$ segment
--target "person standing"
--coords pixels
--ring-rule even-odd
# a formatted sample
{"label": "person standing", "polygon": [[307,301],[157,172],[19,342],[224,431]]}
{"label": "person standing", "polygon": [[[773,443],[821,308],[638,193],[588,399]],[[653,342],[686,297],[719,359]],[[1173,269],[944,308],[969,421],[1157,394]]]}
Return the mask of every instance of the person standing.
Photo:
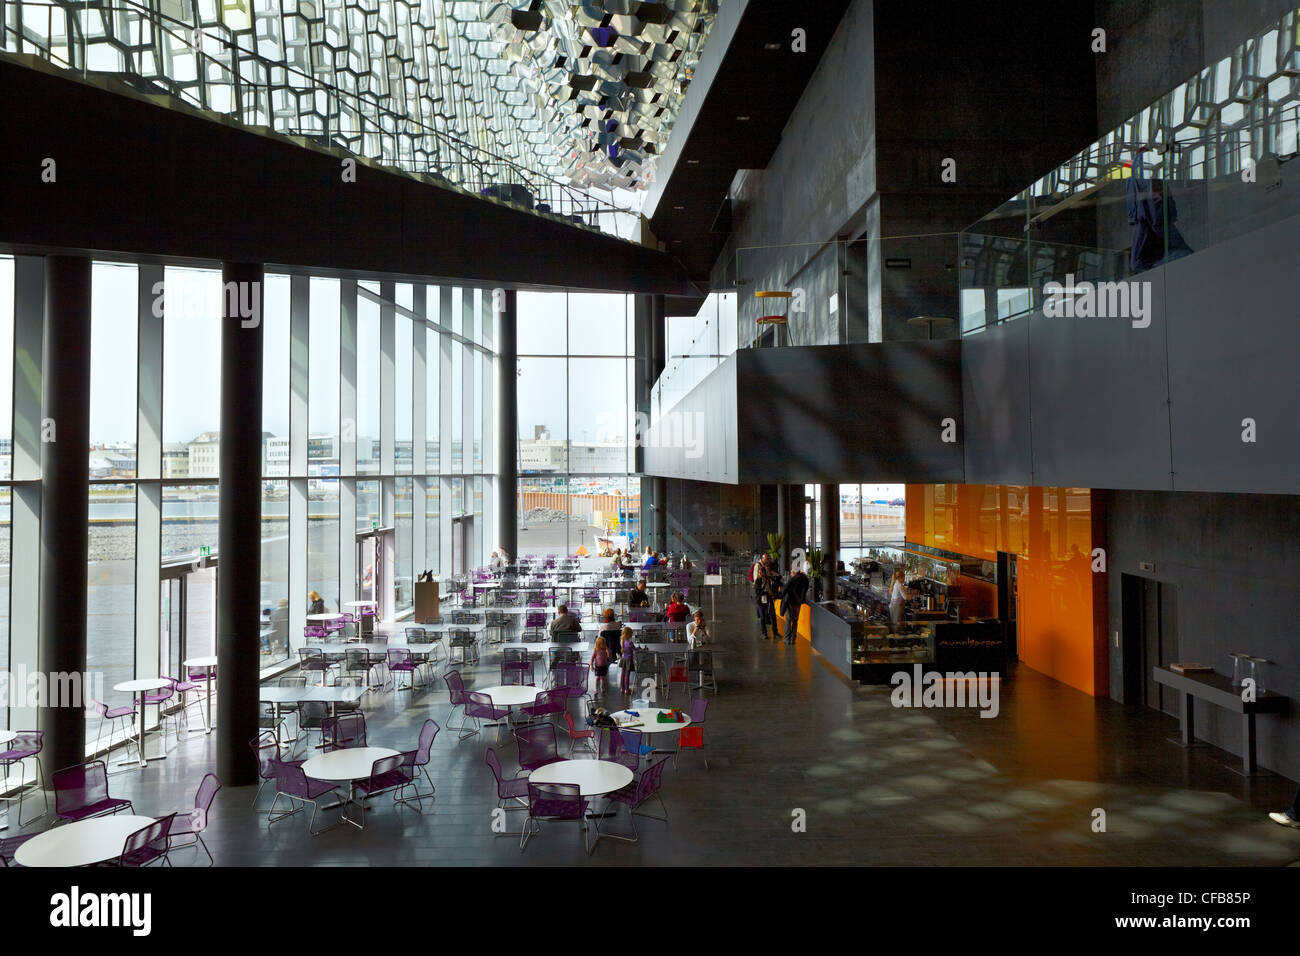
{"label": "person standing", "polygon": [[764,638],[768,640],[768,632],[770,629],[773,640],[780,640],[776,624],[774,603],[780,592],[780,575],[770,555],[764,555],[756,584],[756,592],[760,607],[760,625]]}
{"label": "person standing", "polygon": [[786,622],[785,633],[785,643],[790,646],[795,643],[802,606],[806,603],[810,580],[801,568],[795,567],[781,592],[782,607]]}
{"label": "person standing", "polygon": [[905,604],[910,594],[905,584],[905,570],[899,567],[894,573],[891,584],[889,602],[889,611],[891,623],[896,627],[900,626],[903,622]]}

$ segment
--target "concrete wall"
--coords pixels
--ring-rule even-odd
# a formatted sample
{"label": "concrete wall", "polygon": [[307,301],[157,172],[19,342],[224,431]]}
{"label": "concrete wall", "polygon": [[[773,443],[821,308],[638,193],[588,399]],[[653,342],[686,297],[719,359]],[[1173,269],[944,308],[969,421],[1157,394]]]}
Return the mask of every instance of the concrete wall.
{"label": "concrete wall", "polygon": [[[1293,412],[1296,396],[1294,356],[1300,351],[1300,326],[1291,319],[1294,296],[1288,282],[1300,233],[1300,217],[1293,217],[1142,274],[1138,279],[1150,284],[1150,326],[1135,329],[1130,318],[1049,318],[1037,313],[965,339],[962,366],[965,418],[966,482],[1064,484],[1100,488],[1300,494],[1300,421]],[[1254,422],[1255,441],[1242,441],[1247,418]]]}
{"label": "concrete wall", "polygon": [[[1178,659],[1207,663],[1221,673],[1231,674],[1230,652],[1244,652],[1276,662],[1265,669],[1265,687],[1300,700],[1300,639],[1296,634],[1296,581],[1300,579],[1300,497],[1272,495],[1193,494],[1119,491],[1106,494],[1110,634],[1123,633],[1120,582],[1124,573],[1158,580],[1175,588]],[[1258,718],[1258,750],[1260,765],[1293,778],[1300,777],[1300,705],[1294,704],[1290,715]],[[1240,720],[1210,706],[1199,706],[1196,713],[1196,734],[1235,754],[1241,754]],[[1123,698],[1123,644],[1110,653],[1110,696]],[[1140,571],[1139,562],[1153,562],[1153,572]]]}

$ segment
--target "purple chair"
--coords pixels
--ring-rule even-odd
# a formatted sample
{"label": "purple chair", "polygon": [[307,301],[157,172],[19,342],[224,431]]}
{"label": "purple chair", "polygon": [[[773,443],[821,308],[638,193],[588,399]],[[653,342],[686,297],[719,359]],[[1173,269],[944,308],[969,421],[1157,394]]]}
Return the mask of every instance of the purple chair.
{"label": "purple chair", "polygon": [[[156,706],[158,721],[163,733],[163,746],[166,751],[166,729],[168,719],[172,720],[175,727],[175,717],[166,715],[164,707],[175,695],[176,679],[160,674],[160,679],[168,682],[167,686],[154,691],[147,691],[143,693],[143,702],[145,706]],[[135,697],[133,703],[138,708],[141,704],[141,697]],[[179,733],[174,731],[178,738]],[[147,732],[147,725],[144,729]]]}
{"label": "purple chair", "polygon": [[[404,766],[410,778],[411,785],[414,790],[414,796],[400,798],[397,802],[412,806],[422,814],[422,799],[435,799],[435,788],[427,769],[430,762],[432,745],[441,728],[433,719],[426,719],[422,727],[417,749],[401,754],[405,759]],[[417,776],[422,772],[430,788],[427,793],[420,793]]]}
{"label": "purple chair", "polygon": [[51,781],[56,797],[56,815],[59,819],[75,821],[103,815],[115,814],[123,809],[134,813],[131,801],[112,797],[108,793],[107,771],[103,761],[95,760],[85,764],[56,771],[52,776]]}
{"label": "purple chair", "polygon": [[383,793],[394,792],[394,803],[400,802],[398,798],[402,790],[413,784],[413,776],[407,769],[405,755],[400,753],[392,756],[380,758],[373,762],[370,777],[353,783],[353,792],[360,795],[361,799],[351,801],[359,808],[361,816],[360,822],[348,821],[360,829],[364,829],[365,812],[365,800]]}
{"label": "purple chair", "polygon": [[325,719],[322,724],[323,748],[326,752],[340,749],[366,747],[366,730],[364,714],[358,712],[330,717]]}
{"label": "purple chair", "polygon": [[518,745],[520,773],[533,771],[543,766],[563,760],[558,753],[558,739],[554,725],[548,723],[534,726],[519,728],[513,732]]}
{"label": "purple chair", "polygon": [[475,729],[469,734],[462,734],[462,738],[478,733],[481,728],[481,720],[487,719],[497,723],[497,735],[499,740],[501,721],[509,716],[509,708],[497,708],[488,694],[467,691],[465,695],[464,712],[467,718],[473,718],[475,722]]}
{"label": "purple chair", "polygon": [[[105,721],[109,721],[114,726],[120,721],[130,720],[133,727],[137,712],[134,705],[124,705],[110,709],[104,702],[96,700],[92,702],[94,711],[101,717],[97,731],[95,746],[95,753],[99,752],[102,732]],[[128,748],[135,745],[134,735],[123,726],[124,740]],[[112,737],[115,730],[110,728],[110,750],[112,745]]]}
{"label": "purple chair", "polygon": [[546,623],[546,616],[544,611],[540,610],[528,610],[525,615],[524,629],[539,629],[545,627]]}
{"label": "purple chair", "polygon": [[521,656],[517,658],[505,658],[501,664],[501,685],[535,685],[535,661],[531,659],[526,659]]}
{"label": "purple chair", "polygon": [[170,866],[170,862],[167,857],[169,846],[169,833],[176,814],[174,813],[157,820],[153,823],[130,834],[125,841],[122,854],[112,864],[124,867],[141,867],[160,860],[163,865]]}
{"label": "purple chair", "polygon": [[31,784],[42,794],[43,806],[42,817],[48,812],[48,798],[41,783],[44,775],[39,758],[43,745],[43,731],[17,731],[17,736],[10,742],[7,749],[0,753],[0,778],[7,783],[11,768],[16,764],[19,769],[19,782],[16,795],[7,795],[0,798],[6,802],[18,800],[18,818],[20,827],[24,825],[22,815],[23,799],[27,792],[28,784],[25,775],[26,767],[25,760],[33,759],[35,763],[35,771]]}
{"label": "purple chair", "polygon": [[386,649],[387,667],[391,675],[395,675],[401,672],[408,673],[408,684],[407,688],[401,688],[398,684],[396,676],[391,677],[394,687],[394,691],[405,689],[413,691],[414,687],[414,674],[419,666],[414,659],[409,649],[402,647],[391,647]]}
{"label": "purple chair", "polygon": [[[276,781],[277,793],[268,811],[268,827],[272,824],[304,810],[304,805],[310,803],[313,808],[309,824],[309,833],[313,836],[325,831],[314,829],[314,820],[318,808],[317,799],[336,790],[336,784],[311,779],[307,777],[299,764],[275,761]],[[276,813],[275,808],[282,796],[292,804],[300,804],[293,809]]]}
{"label": "purple chair", "polygon": [[[632,825],[632,837],[601,832],[598,820],[596,826],[598,835],[635,844],[639,839],[634,816],[641,815],[667,823],[667,811],[660,794],[661,781],[663,770],[668,758],[664,756],[652,764],[631,783],[620,789],[608,794],[608,799],[613,802],[623,803],[629,806],[629,815]],[[659,801],[664,814],[660,817],[639,811],[642,805],[652,798]]]}
{"label": "purple chair", "polygon": [[209,858],[209,866],[214,865],[214,860],[202,837],[202,833],[207,828],[209,812],[216,793],[223,786],[215,774],[207,773],[203,778],[196,794],[193,810],[187,813],[181,812],[172,815],[173,819],[168,836],[169,843],[179,837],[193,836],[194,841],[186,845],[200,846]]}
{"label": "purple chair", "polygon": [[[639,743],[639,735],[634,731],[622,731],[616,728],[605,727],[600,729],[598,752],[598,759],[611,761],[619,763],[627,767],[635,773],[640,766]],[[628,744],[624,737],[629,734],[636,734],[635,749],[629,751]]]}
{"label": "purple chair", "polygon": [[555,689],[563,692],[564,698],[576,698],[584,696],[587,692],[590,678],[590,666],[586,663],[561,661],[556,663],[555,674]]}
{"label": "purple chair", "polygon": [[550,718],[566,712],[566,691],[562,688],[543,691],[536,696],[533,704],[520,707],[521,712],[527,715],[530,721],[546,721]]}
{"label": "purple chair", "polygon": [[[276,763],[280,761],[279,751],[280,747],[274,735],[269,732],[264,732],[249,742],[250,748],[254,751],[258,764],[258,773],[261,781],[252,805],[255,807],[267,782],[276,779]],[[300,766],[304,761],[284,761],[295,766]]]}
{"label": "purple chair", "polygon": [[[496,781],[498,800],[497,809],[507,812],[514,810],[526,810],[528,801],[528,782],[526,778],[504,778],[498,757],[495,750],[490,747],[486,749],[485,762],[491,770]],[[522,831],[497,831],[494,827],[494,835],[522,835]]]}
{"label": "purple chair", "polygon": [[572,820],[580,824],[584,837],[584,845],[589,855],[592,850],[584,817],[590,802],[581,798],[579,785],[567,783],[539,784],[528,782],[528,818],[522,832],[520,847],[522,853],[530,836],[540,831],[542,818],[549,821]]}
{"label": "purple chair", "polygon": [[[206,714],[203,705],[204,697],[199,693],[205,689],[205,683],[189,680],[177,680],[169,677],[165,679],[172,681],[172,688],[180,698],[181,706],[181,719],[185,726],[187,735],[189,731],[188,724],[188,710],[198,704],[202,726],[207,730],[207,723]],[[192,692],[198,695],[192,699],[187,699],[186,695]]]}
{"label": "purple chair", "polygon": [[460,673],[453,670],[446,673],[443,678],[448,688],[451,705],[447,719],[449,728],[456,706],[462,707],[462,723],[458,730],[460,739],[464,739],[477,731],[466,733],[465,728],[464,708],[466,691]]}
{"label": "purple chair", "polygon": [[33,833],[21,836],[6,838],[0,838],[0,868],[15,866],[15,855],[19,847],[38,834]]}

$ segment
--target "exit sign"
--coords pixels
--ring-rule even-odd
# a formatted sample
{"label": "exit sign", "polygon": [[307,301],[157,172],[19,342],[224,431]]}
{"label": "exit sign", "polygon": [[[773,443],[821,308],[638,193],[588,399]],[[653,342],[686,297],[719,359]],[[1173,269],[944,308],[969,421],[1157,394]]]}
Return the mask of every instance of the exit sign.
{"label": "exit sign", "polygon": [[210,546],[200,546],[199,552],[201,557],[210,557]]}

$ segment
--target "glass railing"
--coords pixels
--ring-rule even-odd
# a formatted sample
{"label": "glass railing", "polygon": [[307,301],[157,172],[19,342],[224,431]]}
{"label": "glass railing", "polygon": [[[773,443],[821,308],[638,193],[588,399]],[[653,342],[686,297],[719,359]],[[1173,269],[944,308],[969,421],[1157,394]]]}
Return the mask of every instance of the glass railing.
{"label": "glass railing", "polygon": [[1168,92],[963,232],[963,271],[973,270],[973,277],[963,277],[964,309],[971,314],[962,331],[971,332],[1041,307],[1059,292],[1047,282],[1118,281],[1299,214],[1300,186],[1285,168],[1300,155],[1300,11],[1292,9]]}
{"label": "glass railing", "polygon": [[889,341],[955,338],[959,335],[963,291],[960,281],[975,278],[974,270],[962,270],[962,236],[955,232],[816,243],[776,245],[735,249],[726,262],[722,288],[707,298],[696,317],[667,319],[667,351],[665,368],[652,390],[651,420],[668,411],[737,349],[835,345]]}
{"label": "glass railing", "polygon": [[[322,147],[336,149],[479,195],[633,240],[640,225],[638,212],[584,188],[580,188],[474,145],[385,105],[404,101],[400,88],[383,95],[348,91],[285,62],[264,57],[209,27],[200,28],[129,0],[74,6],[26,1],[8,5],[0,22],[0,52],[29,54],[84,77],[111,77],[142,93],[171,96],[198,109],[229,117],[247,126],[299,138]],[[127,46],[103,43],[111,23],[113,36],[130,38]]]}

